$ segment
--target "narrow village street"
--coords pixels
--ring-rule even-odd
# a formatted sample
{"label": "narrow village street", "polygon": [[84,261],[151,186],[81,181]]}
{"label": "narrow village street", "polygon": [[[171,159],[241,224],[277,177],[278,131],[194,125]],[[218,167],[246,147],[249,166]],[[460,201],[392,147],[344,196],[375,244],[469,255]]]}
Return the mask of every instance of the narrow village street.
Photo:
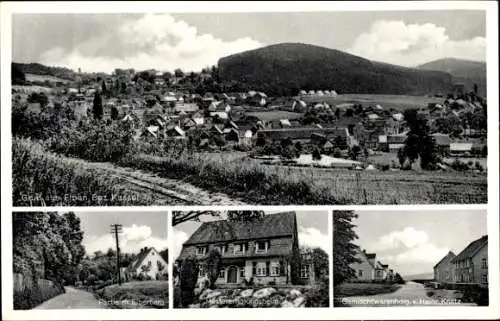
{"label": "narrow village street", "polygon": [[100,304],[98,299],[91,293],[83,290],[79,290],[72,287],[65,287],[66,293],[57,296],[44,302],[38,306],[33,309],[102,309],[106,308],[106,305]]}
{"label": "narrow village street", "polygon": [[362,306],[366,307],[373,306],[439,306],[462,305],[476,305],[442,300],[437,299],[427,296],[425,286],[419,283],[408,281],[407,283],[402,285],[396,292],[366,296],[355,296],[343,298],[343,303],[353,306],[359,307]]}

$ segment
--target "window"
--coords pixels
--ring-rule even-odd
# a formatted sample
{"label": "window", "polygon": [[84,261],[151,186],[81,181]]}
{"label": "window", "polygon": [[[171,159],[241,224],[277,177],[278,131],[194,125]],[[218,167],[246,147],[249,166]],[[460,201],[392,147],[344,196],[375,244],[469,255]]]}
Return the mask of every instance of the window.
{"label": "window", "polygon": [[358,277],[362,277],[363,275],[363,271],[362,270],[358,270]]}
{"label": "window", "polygon": [[244,267],[240,267],[239,272],[240,279],[241,278],[245,278],[245,269]]}
{"label": "window", "polygon": [[206,247],[198,247],[197,250],[197,255],[205,255],[206,253]]}
{"label": "window", "polygon": [[220,269],[219,271],[218,278],[225,278],[225,271],[224,269]]}
{"label": "window", "polygon": [[256,242],[256,253],[263,253],[267,252],[268,246],[268,242],[266,241],[260,241]]}
{"label": "window", "polygon": [[246,252],[247,247],[246,243],[239,243],[234,245],[234,253],[242,253]]}
{"label": "window", "polygon": [[382,277],[382,271],[378,270],[377,273],[377,277]]}
{"label": "window", "polygon": [[481,282],[483,284],[488,284],[488,275],[489,274],[485,273],[483,275],[482,273]]}
{"label": "window", "polygon": [[273,262],[271,266],[270,276],[280,276],[281,266],[280,262]]}
{"label": "window", "polygon": [[219,253],[224,254],[227,250],[227,245],[218,245],[214,247],[218,252],[219,250]]}
{"label": "window", "polygon": [[305,265],[301,265],[300,273],[300,277],[303,278],[309,278],[309,273],[310,265],[308,264],[303,264]]}
{"label": "window", "polygon": [[259,276],[266,276],[266,263],[264,262],[259,262],[258,264],[257,262],[256,275]]}
{"label": "window", "polygon": [[482,258],[482,260],[481,267],[484,268],[488,268],[487,258],[486,260],[486,258]]}
{"label": "window", "polygon": [[200,277],[204,277],[206,274],[205,267],[201,265],[199,265],[199,271],[198,276]]}
{"label": "window", "polygon": [[281,261],[279,262],[280,266],[280,274],[281,276],[285,276],[285,266],[284,261]]}

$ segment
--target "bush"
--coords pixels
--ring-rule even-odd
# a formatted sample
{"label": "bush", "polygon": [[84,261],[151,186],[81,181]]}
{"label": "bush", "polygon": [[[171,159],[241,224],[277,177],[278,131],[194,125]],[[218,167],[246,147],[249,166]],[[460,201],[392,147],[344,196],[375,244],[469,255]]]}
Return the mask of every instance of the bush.
{"label": "bush", "polygon": [[199,268],[196,259],[192,257],[188,257],[182,262],[180,274],[181,301],[182,306],[186,307],[194,301],[194,290],[196,286],[197,281],[199,272]]}

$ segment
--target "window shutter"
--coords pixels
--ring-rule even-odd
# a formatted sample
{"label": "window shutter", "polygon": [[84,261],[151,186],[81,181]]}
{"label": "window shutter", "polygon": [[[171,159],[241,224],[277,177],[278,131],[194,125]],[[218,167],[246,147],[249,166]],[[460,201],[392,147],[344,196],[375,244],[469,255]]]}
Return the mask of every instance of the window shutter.
{"label": "window shutter", "polygon": [[279,267],[280,274],[281,276],[285,275],[285,266],[283,261],[280,261],[279,264],[280,264]]}
{"label": "window shutter", "polygon": [[270,263],[268,260],[266,263],[266,276],[269,276],[270,274]]}
{"label": "window shutter", "polygon": [[253,262],[252,271],[252,275],[256,275],[257,273],[256,274],[256,269],[257,263],[255,262]]}

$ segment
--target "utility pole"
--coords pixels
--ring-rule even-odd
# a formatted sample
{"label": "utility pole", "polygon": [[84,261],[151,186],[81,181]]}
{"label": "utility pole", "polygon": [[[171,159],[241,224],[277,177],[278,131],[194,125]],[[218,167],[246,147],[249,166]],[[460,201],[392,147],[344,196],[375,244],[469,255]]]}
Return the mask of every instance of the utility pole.
{"label": "utility pole", "polygon": [[116,250],[117,262],[116,261],[117,267],[117,276],[118,284],[121,285],[122,283],[120,269],[120,252],[118,234],[122,233],[123,232],[121,224],[112,224],[111,227],[111,233],[115,235],[116,246]]}

